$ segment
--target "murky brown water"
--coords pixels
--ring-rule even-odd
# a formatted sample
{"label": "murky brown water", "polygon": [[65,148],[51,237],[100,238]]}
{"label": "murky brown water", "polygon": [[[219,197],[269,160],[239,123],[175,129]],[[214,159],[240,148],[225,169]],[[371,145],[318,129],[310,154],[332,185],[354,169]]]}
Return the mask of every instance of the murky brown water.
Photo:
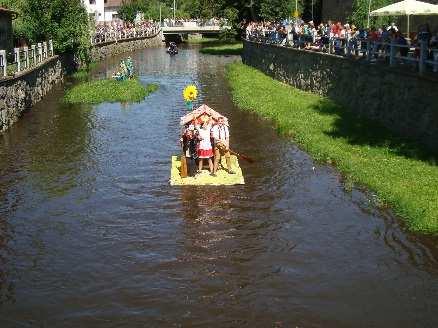
{"label": "murky brown water", "polygon": [[[0,327],[438,327],[438,240],[421,239],[402,230],[397,220],[374,210],[367,198],[359,191],[345,192],[338,176],[331,168],[316,165],[291,143],[277,136],[270,123],[239,111],[231,103],[223,75],[225,64],[236,58],[201,56],[196,49],[183,49],[178,56],[168,57],[162,49],[149,49],[132,54],[143,82],[159,82],[160,90],[141,103],[131,105],[67,106],[60,103],[64,86],[60,86],[0,139]],[[173,188],[168,185],[170,156],[178,152],[178,119],[184,112],[181,91],[191,81],[199,86],[202,100],[230,118],[233,148],[259,159],[253,166],[242,162],[246,186]],[[96,75],[110,74],[117,64],[116,58],[101,64]]]}

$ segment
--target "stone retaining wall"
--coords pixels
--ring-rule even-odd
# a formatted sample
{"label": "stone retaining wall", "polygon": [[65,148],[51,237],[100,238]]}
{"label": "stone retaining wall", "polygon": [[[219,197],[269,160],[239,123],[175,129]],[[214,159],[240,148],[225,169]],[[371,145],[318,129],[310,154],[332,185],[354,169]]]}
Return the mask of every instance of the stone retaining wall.
{"label": "stone retaining wall", "polygon": [[438,150],[438,79],[431,77],[423,77],[415,73],[406,72],[407,68],[391,68],[385,65],[371,64],[342,57],[314,52],[245,41],[242,57],[243,62],[260,70],[276,79],[287,83],[302,90],[314,92],[332,99],[345,108],[363,117],[378,121],[396,134],[419,141],[434,151]]}
{"label": "stone retaining wall", "polygon": [[97,44],[93,47],[91,56],[94,61],[99,61],[107,57],[118,55],[122,53],[129,52],[136,50],[147,48],[158,47],[163,46],[163,37],[161,31],[155,35],[150,37],[133,39],[124,40],[120,40],[116,42],[112,42]]}
{"label": "stone retaining wall", "polygon": [[48,59],[36,67],[28,71],[21,72],[21,74],[5,79],[0,80],[0,132],[4,131],[15,122],[17,121],[24,111],[30,108],[51,90],[53,85],[63,80],[63,71],[61,61],[57,55]]}
{"label": "stone retaining wall", "polygon": [[[54,56],[31,70],[22,72],[13,77],[0,80],[0,132],[7,130],[11,125],[17,121],[25,110],[29,109],[51,90],[53,85],[63,80],[64,72],[69,61],[67,57],[63,62],[58,56]],[[98,61],[107,57],[122,53],[145,48],[162,46],[162,33],[156,35],[151,37],[126,40],[116,42],[97,45],[92,49],[92,56],[93,60]]]}

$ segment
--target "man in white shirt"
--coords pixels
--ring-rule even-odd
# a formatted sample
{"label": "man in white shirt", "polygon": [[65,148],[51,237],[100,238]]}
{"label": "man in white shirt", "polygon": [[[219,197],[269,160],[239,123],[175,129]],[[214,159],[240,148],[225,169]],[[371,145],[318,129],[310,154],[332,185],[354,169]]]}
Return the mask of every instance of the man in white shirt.
{"label": "man in white shirt", "polygon": [[387,27],[387,31],[389,31],[393,30],[394,32],[398,32],[398,28],[394,22],[393,21],[390,25],[390,26]]}
{"label": "man in white shirt", "polygon": [[228,127],[224,124],[224,120],[223,116],[218,118],[218,123],[212,128],[211,133],[214,140],[214,162],[213,175],[215,176],[218,168],[221,156],[225,156],[228,172],[230,175],[235,173],[231,168],[231,164],[229,146],[229,131]]}

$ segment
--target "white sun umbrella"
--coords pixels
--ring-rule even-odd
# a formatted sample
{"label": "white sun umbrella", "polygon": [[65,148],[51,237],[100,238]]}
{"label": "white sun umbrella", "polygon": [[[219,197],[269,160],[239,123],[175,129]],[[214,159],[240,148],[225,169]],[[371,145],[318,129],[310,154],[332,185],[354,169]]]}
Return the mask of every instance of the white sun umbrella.
{"label": "white sun umbrella", "polygon": [[412,15],[438,15],[438,5],[428,3],[414,0],[405,0],[384,7],[373,11],[369,14],[372,16],[407,16],[407,35],[409,38],[409,17]]}

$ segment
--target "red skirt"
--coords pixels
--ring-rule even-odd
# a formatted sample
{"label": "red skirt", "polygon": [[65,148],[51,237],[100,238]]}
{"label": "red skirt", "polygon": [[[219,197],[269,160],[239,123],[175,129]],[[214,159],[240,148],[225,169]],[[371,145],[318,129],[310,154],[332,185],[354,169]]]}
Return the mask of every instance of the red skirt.
{"label": "red skirt", "polygon": [[197,154],[198,152],[198,157],[201,158],[209,158],[213,157],[213,151],[210,147],[210,149],[198,149]]}

